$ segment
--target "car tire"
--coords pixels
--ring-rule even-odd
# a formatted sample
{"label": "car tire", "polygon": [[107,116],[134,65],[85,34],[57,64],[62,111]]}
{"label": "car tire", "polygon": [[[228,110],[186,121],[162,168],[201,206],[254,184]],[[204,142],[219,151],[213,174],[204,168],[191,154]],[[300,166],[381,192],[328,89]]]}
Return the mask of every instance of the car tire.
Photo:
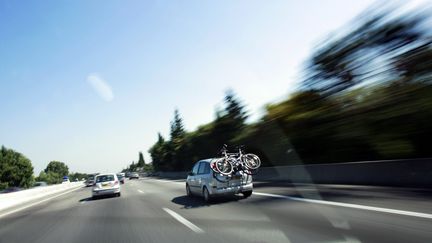
{"label": "car tire", "polygon": [[120,191],[118,194],[117,192],[117,197],[120,197],[121,195]]}
{"label": "car tire", "polygon": [[245,199],[246,198],[247,198],[251,196],[252,195],[252,191],[246,191],[242,192],[242,193]]}
{"label": "car tire", "polygon": [[190,188],[188,184],[186,184],[186,194],[188,197],[192,197],[192,194]]}
{"label": "car tire", "polygon": [[207,188],[205,186],[203,189],[203,195],[202,193],[203,198],[206,203],[211,202],[211,197],[209,192]]}

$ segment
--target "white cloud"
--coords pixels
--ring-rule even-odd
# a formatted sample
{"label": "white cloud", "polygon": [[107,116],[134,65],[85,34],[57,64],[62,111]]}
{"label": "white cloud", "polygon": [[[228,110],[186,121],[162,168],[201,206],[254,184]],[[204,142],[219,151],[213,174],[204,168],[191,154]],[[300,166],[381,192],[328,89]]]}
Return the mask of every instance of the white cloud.
{"label": "white cloud", "polygon": [[101,98],[106,101],[109,102],[113,100],[114,96],[112,89],[108,83],[98,74],[96,73],[92,73],[94,74],[89,74],[87,77],[87,81]]}

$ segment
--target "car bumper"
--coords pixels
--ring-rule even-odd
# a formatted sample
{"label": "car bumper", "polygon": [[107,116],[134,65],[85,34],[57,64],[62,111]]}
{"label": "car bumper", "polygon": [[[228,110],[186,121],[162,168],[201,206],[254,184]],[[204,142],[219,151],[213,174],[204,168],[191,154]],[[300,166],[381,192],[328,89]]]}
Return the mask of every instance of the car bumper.
{"label": "car bumper", "polygon": [[232,186],[224,188],[212,188],[211,192],[209,193],[213,196],[219,196],[230,195],[239,193],[247,191],[252,191],[253,189],[253,184],[251,183],[249,184],[248,184],[237,186]]}
{"label": "car bumper", "polygon": [[92,192],[92,196],[94,196],[107,195],[120,193],[120,188],[113,188],[111,189],[107,189],[93,190]]}

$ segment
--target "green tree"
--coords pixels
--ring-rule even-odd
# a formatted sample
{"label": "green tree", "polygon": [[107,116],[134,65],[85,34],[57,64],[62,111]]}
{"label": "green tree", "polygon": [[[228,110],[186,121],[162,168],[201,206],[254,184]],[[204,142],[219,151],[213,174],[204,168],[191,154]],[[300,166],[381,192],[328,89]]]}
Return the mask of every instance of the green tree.
{"label": "green tree", "polygon": [[70,173],[69,176],[70,181],[75,181],[77,178],[80,182],[82,179],[86,179],[88,178],[88,174],[84,173],[74,172],[76,173]]}
{"label": "green tree", "polygon": [[33,184],[33,167],[30,160],[20,153],[2,146],[0,152],[0,189],[2,189],[13,186],[19,187],[23,187],[27,188]]}
{"label": "green tree", "polygon": [[245,126],[245,121],[247,118],[247,112],[245,111],[245,107],[236,97],[232,90],[228,90],[225,97],[224,102],[225,106],[223,111],[217,111],[216,118],[214,122],[213,131],[213,136],[216,141],[219,148],[224,144],[228,144],[242,131]]}
{"label": "green tree", "polygon": [[41,181],[45,181],[50,184],[57,184],[62,182],[63,178],[63,176],[65,176],[69,175],[69,169],[67,165],[63,162],[57,161],[50,161],[45,170],[39,174],[39,176],[37,179]]}
{"label": "green tree", "polygon": [[[340,37],[340,35],[323,43],[314,52],[308,63],[306,71],[308,78],[303,81],[303,85],[308,89],[317,90],[327,95],[336,94],[372,79],[383,81],[388,79],[397,70],[408,75],[421,70],[428,70],[430,62],[417,62],[421,60],[427,60],[428,55],[426,51],[431,44],[429,33],[421,26],[425,23],[426,15],[417,13],[415,14],[409,13],[400,17],[394,13],[399,9],[395,8],[394,10],[390,10],[374,12],[369,12],[356,22],[358,26],[350,26],[351,31]],[[418,55],[422,50],[424,55]]]}
{"label": "green tree", "polygon": [[170,140],[173,146],[174,152],[178,150],[183,144],[186,133],[185,128],[184,130],[183,120],[180,116],[178,109],[177,108],[174,112],[174,118],[171,122],[171,128],[170,132],[171,140]]}
{"label": "green tree", "polygon": [[142,153],[143,152],[139,152],[139,159],[137,165],[138,168],[143,168],[145,166],[145,162],[144,157]]}
{"label": "green tree", "polygon": [[46,173],[45,171],[41,171],[39,175],[35,180],[38,181],[43,181],[48,183],[49,184],[57,184],[62,182],[62,175],[61,177],[58,173],[52,172],[50,172]]}
{"label": "green tree", "polygon": [[168,142],[166,142],[162,135],[158,132],[158,138],[157,142],[149,149],[150,156],[151,154],[152,162],[153,166],[156,171],[170,170],[169,165],[170,160],[171,162],[171,156]]}
{"label": "green tree", "polygon": [[57,161],[50,161],[45,170],[45,173],[49,173],[51,172],[56,173],[61,176],[65,176],[69,174],[69,169],[67,165],[63,162]]}
{"label": "green tree", "polygon": [[178,109],[174,110],[174,117],[172,121],[171,120],[170,140],[166,147],[170,155],[171,160],[165,162],[168,163],[168,167],[174,170],[178,171],[184,169],[184,162],[187,158],[187,149],[186,132],[184,128],[183,120],[180,116]]}

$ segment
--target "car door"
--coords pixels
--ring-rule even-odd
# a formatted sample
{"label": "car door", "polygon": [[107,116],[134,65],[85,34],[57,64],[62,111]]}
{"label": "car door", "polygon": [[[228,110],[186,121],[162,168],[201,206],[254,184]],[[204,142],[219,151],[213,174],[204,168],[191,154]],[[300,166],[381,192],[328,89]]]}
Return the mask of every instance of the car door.
{"label": "car door", "polygon": [[206,179],[205,181],[206,173],[205,175],[206,169],[206,162],[200,162],[199,165],[198,169],[198,173],[196,177],[197,181],[197,185],[198,185],[197,189],[199,190],[198,193],[201,193],[202,186],[205,185]]}
{"label": "car door", "polygon": [[190,176],[189,174],[188,184],[190,189],[192,193],[196,193],[194,194],[200,193],[200,189],[198,183],[197,176],[198,178],[198,170],[200,162],[198,162],[193,166]]}

